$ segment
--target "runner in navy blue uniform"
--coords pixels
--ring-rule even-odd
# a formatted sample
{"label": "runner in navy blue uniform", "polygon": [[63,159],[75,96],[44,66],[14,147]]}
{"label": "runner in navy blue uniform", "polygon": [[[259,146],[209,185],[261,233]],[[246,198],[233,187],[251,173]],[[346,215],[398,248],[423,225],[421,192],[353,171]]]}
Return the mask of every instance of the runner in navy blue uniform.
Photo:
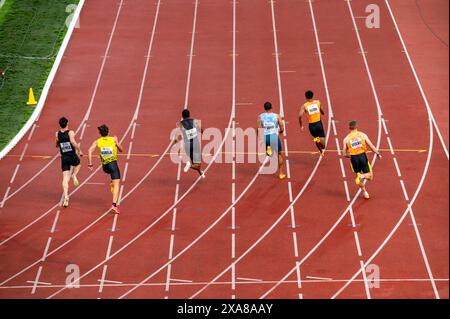
{"label": "runner in navy blue uniform", "polygon": [[[61,166],[63,174],[63,179],[62,184],[64,197],[63,200],[63,207],[68,207],[69,203],[69,197],[68,195],[69,181],[72,176],[73,183],[76,188],[79,184],[77,175],[81,167],[80,160],[78,155],[83,156],[83,154],[78,144],[75,139],[75,133],[71,130],[69,130],[67,118],[63,117],[59,119],[60,130],[56,131],[55,138],[55,143],[57,148],[59,148],[61,156]],[[73,170],[71,171],[72,166]]]}
{"label": "runner in navy blue uniform", "polygon": [[[176,124],[177,128],[181,130],[183,140],[184,144],[184,149],[186,153],[190,159],[186,164],[184,168],[184,172],[187,173],[190,168],[198,172],[201,177],[204,178],[206,177],[201,169],[201,154],[200,143],[198,137],[199,132],[204,133],[200,125],[199,121],[190,117],[190,112],[187,108],[182,111],[182,120]],[[174,143],[178,142],[174,139]]]}

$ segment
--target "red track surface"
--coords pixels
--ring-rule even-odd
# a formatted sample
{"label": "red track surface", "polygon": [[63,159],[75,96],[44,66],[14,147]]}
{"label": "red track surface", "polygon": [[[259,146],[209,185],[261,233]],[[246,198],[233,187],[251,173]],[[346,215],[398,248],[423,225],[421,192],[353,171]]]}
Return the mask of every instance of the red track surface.
{"label": "red track surface", "polygon": [[[233,15],[233,1],[169,1],[150,3],[143,0],[123,1],[87,1],[81,15],[81,28],[75,30],[37,126],[0,164],[0,194],[7,194],[0,216],[0,298],[191,298],[331,298],[449,298],[448,267],[448,160],[435,128],[430,126],[426,107],[384,0],[372,1],[381,8],[381,29],[367,29],[364,25],[365,1],[315,1],[311,5],[306,1],[279,0],[271,6],[271,1],[250,0],[237,2]],[[195,174],[179,175],[180,167],[165,156],[169,135],[185,102],[204,126],[221,128],[253,127],[263,101],[272,100],[277,110],[285,113],[290,178],[281,183],[275,176],[258,174],[259,163],[210,164],[205,180],[198,181]],[[448,144],[448,21],[446,1],[426,1],[398,0],[390,4],[444,140]],[[101,171],[91,172],[84,167],[79,179],[86,182],[71,197],[71,208],[60,209],[60,171],[58,158],[41,171],[55,153],[52,140],[55,120],[63,115],[71,118],[72,128],[78,127],[83,150],[97,136],[96,125],[106,122],[123,141],[127,155],[119,159],[123,176],[122,215],[118,218],[106,212],[110,197],[106,186],[107,178]],[[372,199],[364,202],[359,196],[346,160],[344,177],[336,150],[336,138],[340,143],[347,132],[346,122],[357,117],[361,127],[383,150],[383,159],[375,162],[375,180],[368,185]],[[305,88],[313,88],[330,116],[324,121],[329,133],[328,152],[324,159],[301,151],[313,150],[308,133],[300,133],[297,122],[298,107]],[[359,272],[367,261],[380,267],[380,288],[367,288],[368,280]],[[79,265],[82,276],[79,289],[64,289],[69,263]],[[392,236],[378,253],[377,249],[392,232]],[[353,27],[351,8],[359,31]],[[322,54],[319,60],[316,34]],[[230,132],[225,143],[231,143],[233,136]],[[151,157],[137,154],[159,154]],[[433,21],[428,27],[422,22]]]}

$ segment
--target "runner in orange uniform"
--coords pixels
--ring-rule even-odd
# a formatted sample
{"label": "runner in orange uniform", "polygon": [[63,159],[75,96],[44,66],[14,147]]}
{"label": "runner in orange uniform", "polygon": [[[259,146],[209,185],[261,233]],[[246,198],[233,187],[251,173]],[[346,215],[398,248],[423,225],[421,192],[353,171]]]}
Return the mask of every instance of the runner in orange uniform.
{"label": "runner in orange uniform", "polygon": [[364,199],[370,199],[369,193],[366,191],[364,180],[373,181],[373,173],[371,165],[366,156],[367,146],[381,159],[381,155],[377,149],[370,140],[367,135],[362,132],[358,131],[357,121],[351,121],[349,124],[350,133],[344,138],[343,142],[344,146],[342,151],[345,157],[350,157],[352,171],[357,174],[356,175],[355,183],[360,187],[363,192]]}
{"label": "runner in orange uniform", "polygon": [[309,125],[309,129],[310,133],[313,137],[313,140],[319,150],[320,155],[324,157],[325,143],[325,134],[323,126],[321,119],[321,115],[325,114],[322,108],[319,100],[313,100],[314,93],[312,91],[308,91],[304,93],[307,100],[301,107],[299,114],[299,122],[301,130],[303,131],[303,127],[302,118],[305,113],[307,114]]}

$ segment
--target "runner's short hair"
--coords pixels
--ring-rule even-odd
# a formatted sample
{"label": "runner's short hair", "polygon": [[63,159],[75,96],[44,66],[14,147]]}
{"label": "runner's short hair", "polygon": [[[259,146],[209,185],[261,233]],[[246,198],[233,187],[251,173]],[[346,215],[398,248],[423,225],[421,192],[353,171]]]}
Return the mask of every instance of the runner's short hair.
{"label": "runner's short hair", "polygon": [[107,136],[109,132],[109,127],[104,124],[98,127],[99,132],[102,137],[106,137]]}
{"label": "runner's short hair", "polygon": [[190,111],[188,109],[184,109],[182,112],[182,118],[185,119],[190,117]]}
{"label": "runner's short hair", "polygon": [[349,128],[350,130],[354,130],[357,126],[357,121],[353,120],[349,122]]}
{"label": "runner's short hair", "polygon": [[68,123],[68,119],[64,117],[61,117],[59,120],[59,124],[61,128],[66,128]]}
{"label": "runner's short hair", "polygon": [[308,99],[312,99],[314,95],[314,93],[310,90],[309,90],[305,92],[305,97]]}
{"label": "runner's short hair", "polygon": [[267,111],[272,109],[272,104],[269,102],[265,102],[264,105],[264,109]]}

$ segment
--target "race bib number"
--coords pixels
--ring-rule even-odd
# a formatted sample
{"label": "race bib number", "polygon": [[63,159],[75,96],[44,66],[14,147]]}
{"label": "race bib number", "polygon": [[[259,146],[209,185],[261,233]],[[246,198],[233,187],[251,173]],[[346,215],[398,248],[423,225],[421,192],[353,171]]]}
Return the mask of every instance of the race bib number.
{"label": "race bib number", "polygon": [[312,104],[307,107],[308,114],[311,115],[319,113],[319,108],[318,104]]}
{"label": "race bib number", "polygon": [[261,124],[263,124],[263,128],[265,129],[265,135],[271,135],[276,133],[276,128],[274,123],[269,121],[265,121]]}
{"label": "race bib number", "polygon": [[105,158],[105,157],[109,157],[113,156],[113,148],[111,147],[101,147],[100,152],[101,156]]}
{"label": "race bib number", "polygon": [[63,153],[70,152],[73,150],[70,142],[62,142],[64,143],[60,143],[60,146],[61,150]]}
{"label": "race bib number", "polygon": [[187,130],[185,130],[187,138],[190,140],[191,140],[197,137],[198,133],[196,128],[194,126],[194,128]]}
{"label": "race bib number", "polygon": [[362,139],[360,138],[355,138],[350,141],[350,145],[352,149],[357,149],[362,147],[363,146],[362,143]]}

